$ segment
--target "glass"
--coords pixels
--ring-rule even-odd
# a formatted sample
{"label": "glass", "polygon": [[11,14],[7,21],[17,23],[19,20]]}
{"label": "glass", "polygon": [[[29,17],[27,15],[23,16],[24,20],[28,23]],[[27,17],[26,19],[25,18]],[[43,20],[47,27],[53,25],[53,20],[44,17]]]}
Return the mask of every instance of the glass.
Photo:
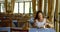
{"label": "glass", "polygon": [[29,4],[30,6],[29,2],[25,2],[25,13],[29,13],[29,7],[30,9]]}
{"label": "glass", "polygon": [[18,13],[18,3],[15,3],[14,10],[13,14],[14,13]]}
{"label": "glass", "polygon": [[1,3],[1,12],[5,12],[5,8],[3,3]]}
{"label": "glass", "polygon": [[19,13],[23,13],[23,12],[24,8],[23,10],[24,6],[23,8],[24,3],[19,3]]}

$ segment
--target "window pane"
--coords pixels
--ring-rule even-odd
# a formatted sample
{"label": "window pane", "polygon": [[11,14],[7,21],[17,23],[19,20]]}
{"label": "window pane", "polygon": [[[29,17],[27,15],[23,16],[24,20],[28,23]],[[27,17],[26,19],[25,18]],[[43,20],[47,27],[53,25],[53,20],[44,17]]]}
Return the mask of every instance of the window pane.
{"label": "window pane", "polygon": [[15,3],[14,10],[13,14],[14,13],[18,13],[18,3]]}
{"label": "window pane", "polygon": [[25,13],[29,13],[29,2],[25,2]]}
{"label": "window pane", "polygon": [[1,12],[5,12],[4,4],[2,2],[1,5]]}
{"label": "window pane", "polygon": [[33,13],[32,6],[32,1],[31,4],[31,13]]}
{"label": "window pane", "polygon": [[19,3],[19,13],[23,13],[23,10],[24,6],[23,8],[24,3]]}

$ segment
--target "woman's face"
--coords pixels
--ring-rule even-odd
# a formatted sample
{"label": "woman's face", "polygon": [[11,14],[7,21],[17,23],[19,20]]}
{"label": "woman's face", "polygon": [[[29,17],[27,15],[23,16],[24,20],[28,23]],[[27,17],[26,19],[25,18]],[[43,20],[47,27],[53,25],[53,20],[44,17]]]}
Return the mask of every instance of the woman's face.
{"label": "woman's face", "polygon": [[42,19],[43,17],[42,13],[39,13],[38,16],[39,19]]}

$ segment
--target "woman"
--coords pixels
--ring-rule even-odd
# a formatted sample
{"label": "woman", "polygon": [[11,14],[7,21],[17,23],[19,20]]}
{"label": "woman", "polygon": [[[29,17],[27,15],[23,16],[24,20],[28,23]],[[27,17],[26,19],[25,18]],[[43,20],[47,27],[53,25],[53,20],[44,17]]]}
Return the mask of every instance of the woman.
{"label": "woman", "polygon": [[49,21],[45,18],[44,17],[42,12],[40,11],[38,11],[34,20],[35,20],[34,23],[34,27],[43,28],[47,27],[47,25],[50,29],[50,26]]}

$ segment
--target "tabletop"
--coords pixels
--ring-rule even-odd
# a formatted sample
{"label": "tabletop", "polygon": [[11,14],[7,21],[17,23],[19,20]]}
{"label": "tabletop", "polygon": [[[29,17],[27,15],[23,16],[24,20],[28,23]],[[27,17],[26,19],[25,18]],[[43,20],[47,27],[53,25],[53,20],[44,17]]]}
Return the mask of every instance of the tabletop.
{"label": "tabletop", "polygon": [[30,27],[29,32],[56,32],[55,29],[51,28],[31,28]]}

